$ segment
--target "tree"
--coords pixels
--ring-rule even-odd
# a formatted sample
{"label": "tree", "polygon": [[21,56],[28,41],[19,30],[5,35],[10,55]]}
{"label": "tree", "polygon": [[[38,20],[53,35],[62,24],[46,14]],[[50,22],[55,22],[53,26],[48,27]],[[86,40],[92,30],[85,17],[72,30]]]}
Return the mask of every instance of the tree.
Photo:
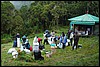
{"label": "tree", "polygon": [[13,25],[12,29],[13,27],[12,31],[12,35],[16,35],[16,33],[20,33],[20,35],[24,35],[25,31],[24,27],[22,26],[24,25],[23,20],[20,15],[18,15],[14,17],[14,20],[12,24]]}
{"label": "tree", "polygon": [[1,35],[5,33],[7,34],[11,34],[12,27],[11,23],[12,25],[12,22],[14,14],[14,9],[15,9],[13,5],[13,4],[8,1],[4,1],[6,2],[1,2]]}
{"label": "tree", "polygon": [[27,19],[28,7],[27,5],[23,6],[22,6],[20,10],[21,16],[24,20],[24,22],[27,22],[28,19]]}
{"label": "tree", "polygon": [[33,32],[38,33],[36,32],[44,31],[46,29],[52,29],[54,26],[57,30],[57,26],[59,29],[59,26],[69,25],[69,23],[68,19],[76,16],[85,14],[87,10],[88,7],[89,11],[89,14],[92,14],[96,16],[99,16],[99,2],[97,1],[36,1],[32,2],[29,8],[26,5],[22,6],[20,10],[15,10],[15,8],[12,3],[11,3],[8,1],[3,1],[5,2],[1,2],[1,34],[13,34],[13,35],[17,33],[18,32],[22,34],[22,35],[25,34],[31,34]]}

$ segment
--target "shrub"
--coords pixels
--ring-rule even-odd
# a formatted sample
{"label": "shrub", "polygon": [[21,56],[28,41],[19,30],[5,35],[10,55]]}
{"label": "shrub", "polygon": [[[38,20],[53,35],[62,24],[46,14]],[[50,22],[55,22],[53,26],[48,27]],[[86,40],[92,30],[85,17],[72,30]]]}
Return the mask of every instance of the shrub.
{"label": "shrub", "polygon": [[19,53],[17,60],[22,60],[23,62],[23,60],[27,62],[31,62],[34,61],[32,54],[33,53],[28,54],[27,55],[25,51],[23,51]]}
{"label": "shrub", "polygon": [[10,39],[1,39],[1,44],[7,43],[12,41],[11,37]]}

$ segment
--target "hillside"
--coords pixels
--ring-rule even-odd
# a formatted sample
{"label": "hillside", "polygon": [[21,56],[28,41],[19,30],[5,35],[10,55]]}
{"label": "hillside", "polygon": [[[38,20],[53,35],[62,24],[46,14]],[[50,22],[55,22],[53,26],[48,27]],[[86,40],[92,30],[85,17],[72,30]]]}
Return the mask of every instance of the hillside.
{"label": "hillside", "polygon": [[[42,53],[42,55],[44,58],[44,60],[40,61],[39,60],[29,59],[31,60],[30,62],[26,62],[26,59],[29,57],[29,58],[33,58],[33,55],[32,57],[31,52],[28,56],[28,54],[22,55],[26,58],[22,60],[23,59],[13,59],[11,55],[12,54],[7,54],[8,49],[12,47],[13,43],[14,42],[10,42],[5,44],[1,44],[1,65],[4,66],[99,66],[99,37],[97,36],[91,36],[87,38],[85,37],[80,37],[79,44],[82,44],[82,48],[76,49],[78,50],[73,50],[72,52],[71,48],[73,47],[69,46],[68,46],[64,49],[56,49],[56,53],[52,55],[52,57],[51,58],[47,58],[45,55],[45,54]],[[66,27],[61,27],[63,28],[58,28],[60,29],[55,31],[57,31],[57,35],[60,35],[62,31],[66,31],[65,30],[67,31],[68,29],[66,30]],[[45,49],[48,51],[50,51],[50,45],[45,45]],[[30,44],[32,47],[32,42],[34,38],[33,37],[29,39]],[[38,33],[40,34],[35,34],[42,38],[43,33]],[[28,36],[29,37],[32,35]],[[18,49],[20,48],[15,48]]]}

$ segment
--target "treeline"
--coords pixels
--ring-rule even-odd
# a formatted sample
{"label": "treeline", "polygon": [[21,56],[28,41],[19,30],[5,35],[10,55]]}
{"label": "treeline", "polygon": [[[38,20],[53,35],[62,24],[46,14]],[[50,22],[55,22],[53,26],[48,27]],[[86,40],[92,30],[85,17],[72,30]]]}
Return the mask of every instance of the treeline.
{"label": "treeline", "polygon": [[34,33],[38,33],[44,31],[46,29],[50,29],[54,28],[56,29],[60,27],[58,26],[69,26],[69,22],[68,19],[72,17],[75,17],[76,16],[85,14],[88,8],[90,14],[94,15],[99,17],[99,1],[35,1],[32,3],[31,4],[29,8],[26,4],[26,6],[22,6],[20,10],[16,10],[14,6],[11,2],[7,1],[3,1],[5,2],[1,2],[1,36],[5,34],[7,34],[13,36],[18,32],[22,35],[26,34],[28,35]]}

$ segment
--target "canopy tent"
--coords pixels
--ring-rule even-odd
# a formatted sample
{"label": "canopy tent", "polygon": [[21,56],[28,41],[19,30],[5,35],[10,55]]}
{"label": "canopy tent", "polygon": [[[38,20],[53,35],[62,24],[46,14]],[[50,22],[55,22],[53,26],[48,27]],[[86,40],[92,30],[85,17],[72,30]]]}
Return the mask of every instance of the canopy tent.
{"label": "canopy tent", "polygon": [[77,24],[88,25],[94,25],[95,23],[96,22],[92,22],[82,21],[84,22],[78,21],[71,21],[70,24],[72,25],[73,24]]}
{"label": "canopy tent", "polygon": [[95,23],[99,23],[99,17],[94,16],[90,14],[86,14],[72,18],[68,19],[70,22],[71,20],[70,25],[70,30],[72,27],[71,28],[72,24],[76,24],[87,25],[95,25]]}
{"label": "canopy tent", "polygon": [[83,15],[72,18],[71,18],[67,20],[74,21],[79,21],[83,22],[84,21],[91,22],[95,22],[99,23],[99,18],[90,14],[85,14]]}

